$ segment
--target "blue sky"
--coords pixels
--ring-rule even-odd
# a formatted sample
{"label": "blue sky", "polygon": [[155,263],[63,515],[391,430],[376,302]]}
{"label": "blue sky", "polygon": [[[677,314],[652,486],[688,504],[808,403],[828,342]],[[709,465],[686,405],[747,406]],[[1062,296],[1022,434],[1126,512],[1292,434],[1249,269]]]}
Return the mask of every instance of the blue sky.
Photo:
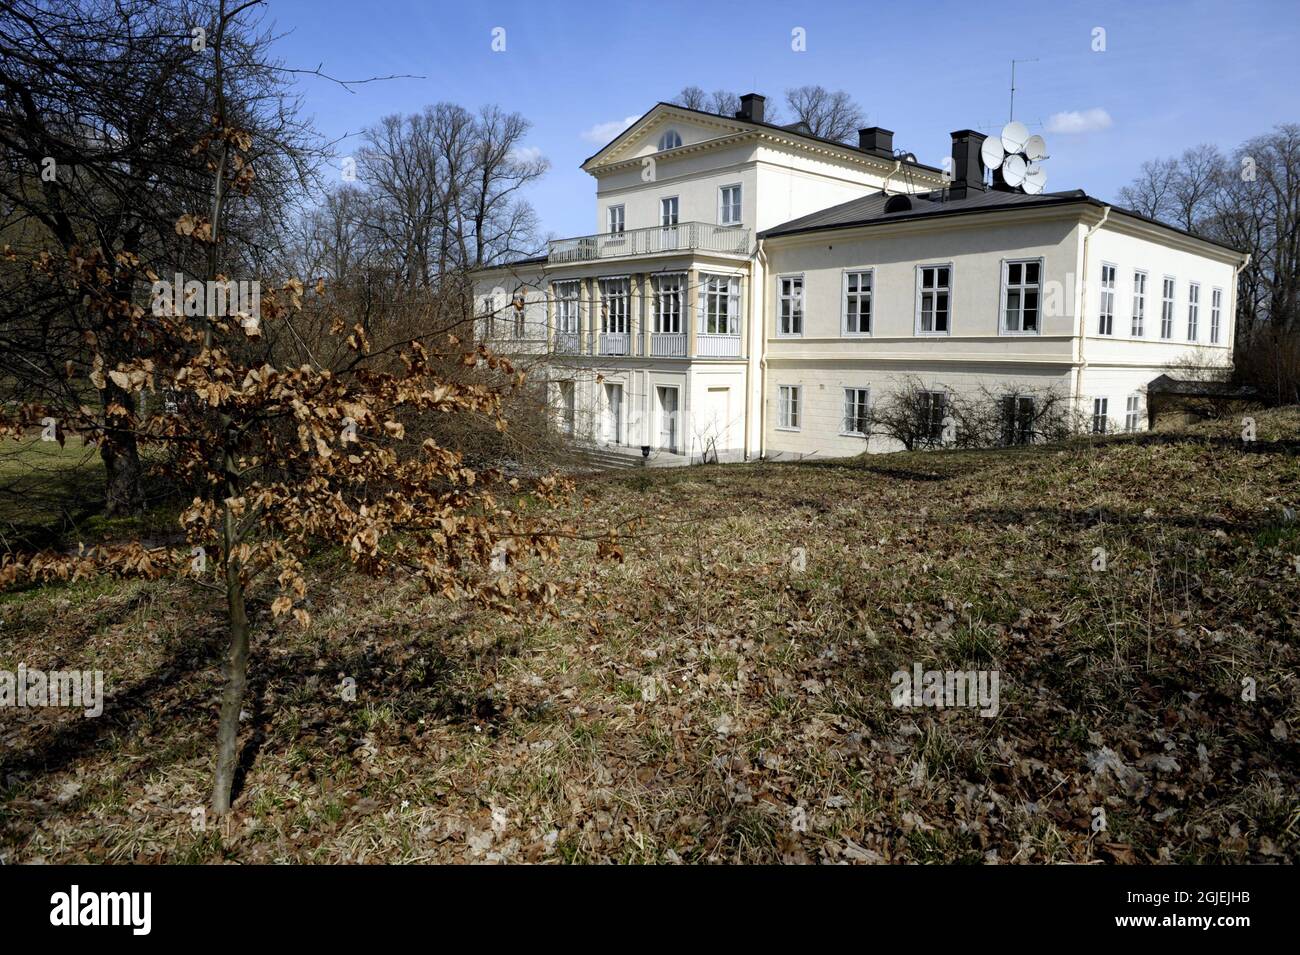
{"label": "blue sky", "polygon": [[[577,165],[599,147],[592,132],[643,112],[688,84],[762,94],[779,102],[786,88],[810,83],[848,91],[866,109],[869,124],[895,129],[895,145],[936,166],[949,152],[949,132],[969,126],[991,132],[1007,120],[1010,59],[1037,58],[1018,67],[1015,116],[1049,141],[1048,190],[1079,188],[1111,200],[1144,160],[1208,141],[1227,149],[1282,122],[1300,122],[1300,56],[1295,55],[1300,7],[1296,2],[1063,3],[1049,2],[800,3],[604,2],[445,3],[381,0],[271,0],[268,18],[284,35],[277,50],[288,66],[322,69],[342,78],[411,73],[421,77],[364,85],[352,94],[318,78],[303,78],[299,89],[317,126],[346,154],[359,142],[358,132],[384,114],[410,112],[444,99],[472,108],[490,102],[525,115],[535,124],[527,144],[551,159],[551,172],[528,193],[547,232],[563,235],[587,234],[594,224],[594,182]],[[806,33],[806,52],[791,50],[791,32],[798,27]],[[492,30],[505,28],[506,51],[492,51]],[[1105,29],[1105,52],[1092,51],[1096,27]]]}

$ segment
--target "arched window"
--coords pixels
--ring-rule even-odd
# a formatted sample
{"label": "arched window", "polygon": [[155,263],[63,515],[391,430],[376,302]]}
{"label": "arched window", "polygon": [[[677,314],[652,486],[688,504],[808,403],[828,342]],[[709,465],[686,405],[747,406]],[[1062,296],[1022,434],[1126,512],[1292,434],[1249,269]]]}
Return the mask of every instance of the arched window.
{"label": "arched window", "polygon": [[662,151],[680,147],[682,144],[682,140],[676,129],[669,129],[663,133],[658,142],[658,149]]}

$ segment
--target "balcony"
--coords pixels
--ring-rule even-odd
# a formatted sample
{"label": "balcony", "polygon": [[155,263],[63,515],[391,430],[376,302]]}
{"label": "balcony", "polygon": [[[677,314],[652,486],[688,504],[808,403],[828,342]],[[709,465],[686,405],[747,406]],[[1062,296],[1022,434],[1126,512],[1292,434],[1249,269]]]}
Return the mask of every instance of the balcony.
{"label": "balcony", "polygon": [[577,332],[557,332],[555,336],[554,345],[554,352],[564,354],[580,354],[581,335]]}
{"label": "balcony", "polygon": [[617,333],[607,332],[601,332],[599,342],[600,355],[619,356],[625,356],[631,354],[630,347],[631,336],[626,332]]}
{"label": "balcony", "polygon": [[652,357],[685,358],[687,353],[687,336],[683,333],[651,333],[650,353]]}
{"label": "balcony", "polygon": [[732,358],[739,357],[741,353],[740,344],[740,336],[735,334],[698,333],[696,339],[696,357],[715,358]]}
{"label": "balcony", "polygon": [[577,263],[605,259],[683,251],[700,251],[747,255],[750,250],[750,229],[699,222],[684,222],[673,226],[659,226],[550,241],[548,248],[548,264]]}

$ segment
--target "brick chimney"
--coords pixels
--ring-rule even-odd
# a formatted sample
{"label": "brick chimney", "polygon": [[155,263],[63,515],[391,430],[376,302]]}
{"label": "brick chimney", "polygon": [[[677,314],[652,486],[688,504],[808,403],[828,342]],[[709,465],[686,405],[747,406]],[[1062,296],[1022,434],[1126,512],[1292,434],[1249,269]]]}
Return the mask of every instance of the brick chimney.
{"label": "brick chimney", "polygon": [[741,109],[735,113],[736,118],[757,123],[764,123],[764,115],[765,97],[756,93],[750,93],[740,96]]}
{"label": "brick chimney", "polygon": [[882,158],[893,159],[893,131],[878,127],[859,129],[859,149]]}
{"label": "brick chimney", "polygon": [[971,193],[985,191],[984,168],[981,151],[986,135],[968,129],[952,132],[952,172],[953,178],[948,191],[948,199],[964,199]]}

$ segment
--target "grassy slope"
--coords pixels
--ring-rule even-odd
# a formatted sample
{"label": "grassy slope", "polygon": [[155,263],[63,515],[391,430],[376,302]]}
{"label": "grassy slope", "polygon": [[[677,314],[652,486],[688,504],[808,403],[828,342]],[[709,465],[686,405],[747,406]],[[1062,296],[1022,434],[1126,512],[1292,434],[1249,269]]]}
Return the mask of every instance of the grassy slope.
{"label": "grassy slope", "polygon": [[[1300,412],[1260,416],[1260,443],[1243,451],[1235,425],[1206,425],[1175,441],[1161,435],[1059,449],[880,456],[832,464],[761,465],[607,474],[582,485],[591,516],[648,514],[624,564],[596,563],[593,549],[579,544],[563,570],[586,586],[546,623],[467,616],[402,584],[356,580],[329,554],[312,566],[313,629],[306,635],[260,620],[247,722],[248,768],[230,826],[196,831],[190,814],[207,796],[219,682],[220,617],[212,594],[179,583],[85,583],[0,597],[0,667],[102,666],[112,693],[104,716],[90,721],[66,712],[0,711],[0,850],[12,861],[408,861],[429,860],[716,861],[1296,861],[1300,826],[1297,683],[1297,530],[1282,508],[1300,508]],[[998,668],[1001,676],[1001,714],[891,707],[890,674],[919,660],[926,668]],[[339,676],[357,680],[356,702],[340,698]],[[1094,547],[1107,549],[1108,571],[1091,571]],[[1242,677],[1256,680],[1258,700],[1241,700]],[[1096,807],[1105,808],[1106,831],[1090,830]],[[790,566],[795,548],[806,549],[806,569]]]}

